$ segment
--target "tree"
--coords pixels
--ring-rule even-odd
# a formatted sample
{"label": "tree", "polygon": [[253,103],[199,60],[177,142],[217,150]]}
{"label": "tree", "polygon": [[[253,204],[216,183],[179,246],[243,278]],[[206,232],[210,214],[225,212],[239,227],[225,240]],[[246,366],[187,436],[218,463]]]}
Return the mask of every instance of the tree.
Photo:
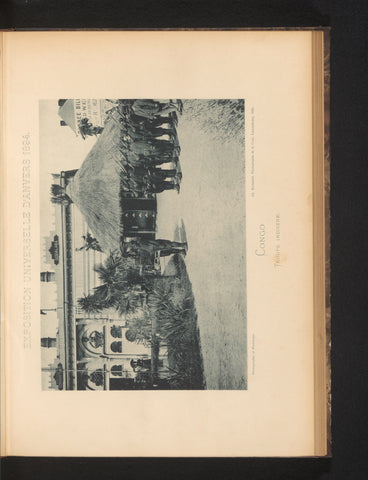
{"label": "tree", "polygon": [[102,284],[102,285],[96,288],[109,299],[117,294],[120,296],[128,291],[129,288],[141,283],[143,279],[139,272],[137,267],[132,259],[123,257],[118,253],[112,251],[103,264],[97,265],[94,268]]}
{"label": "tree", "polygon": [[94,269],[97,275],[102,284],[95,288],[95,292],[106,301],[110,303],[115,303],[114,301],[119,293],[126,290],[127,285],[122,283],[122,276],[119,271],[122,262],[120,257],[112,251],[103,264],[95,265]]}
{"label": "tree", "polygon": [[99,313],[106,308],[106,301],[97,294],[95,292],[94,294],[90,294],[86,295],[83,297],[78,299],[78,304],[81,309],[88,314]]}
{"label": "tree", "polygon": [[118,253],[112,251],[103,264],[95,265],[94,269],[98,275],[101,284],[94,288],[94,293],[86,296],[78,300],[79,306],[85,311],[89,313],[97,313],[101,311],[105,308],[114,308],[121,314],[133,312],[142,306],[142,296],[148,288],[146,279],[140,275],[139,271],[132,258],[127,257],[123,257]]}
{"label": "tree", "polygon": [[96,136],[102,133],[103,129],[103,127],[97,126],[93,126],[93,124],[89,122],[88,118],[83,118],[79,123],[79,131],[83,139],[84,139],[88,136]]}
{"label": "tree", "polygon": [[63,187],[60,185],[56,184],[52,184],[51,187],[51,202],[55,204],[68,205],[72,202],[70,198],[66,193],[65,187]]}
{"label": "tree", "polygon": [[139,292],[133,289],[130,289],[119,298],[116,304],[116,308],[120,314],[136,312],[141,307],[144,300],[142,296],[146,296],[143,291]]}
{"label": "tree", "polygon": [[144,287],[145,282],[144,278],[140,275],[138,268],[135,264],[134,258],[123,257],[118,253],[112,251],[103,264],[95,266],[95,270],[102,284],[94,289],[97,293],[108,302],[108,304],[116,308],[120,314],[135,310],[139,306],[142,293],[141,291],[137,291],[137,287]]}
{"label": "tree", "polygon": [[82,245],[82,247],[75,249],[78,251],[85,250],[87,251],[91,249],[102,253],[102,249],[97,239],[92,236],[90,232],[87,232],[86,236],[83,235],[82,237],[84,241],[84,245]]}

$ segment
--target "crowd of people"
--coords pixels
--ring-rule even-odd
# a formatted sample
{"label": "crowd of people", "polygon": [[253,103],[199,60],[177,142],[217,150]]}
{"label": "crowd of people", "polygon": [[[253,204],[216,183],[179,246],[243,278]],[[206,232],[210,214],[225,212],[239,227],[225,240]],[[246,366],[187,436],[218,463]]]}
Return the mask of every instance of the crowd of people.
{"label": "crowd of people", "polygon": [[160,257],[167,256],[174,254],[181,254],[186,255],[188,248],[187,242],[180,242],[163,239],[150,239],[137,237],[137,238],[132,239],[128,242],[123,244],[122,251],[123,256],[130,257],[144,256],[149,258],[154,256],[155,252],[160,252]]}
{"label": "crowd of people", "polygon": [[[137,99],[135,100],[119,100],[118,105],[109,112],[114,121],[118,122],[121,132],[119,147],[120,151],[121,187],[123,194],[136,197],[141,197],[147,194],[157,194],[167,190],[175,190],[179,193],[182,176],[179,158],[180,148],[177,131],[178,120],[184,106],[180,100],[163,100]],[[186,243],[177,242],[161,239],[134,238],[127,242],[123,242],[121,249],[122,255],[126,257],[154,258],[156,251],[161,256],[166,256],[177,253],[185,255],[188,247]]]}
{"label": "crowd of people", "polygon": [[[138,197],[148,193],[153,194],[161,193],[165,190],[176,190],[179,194],[182,175],[179,161],[180,149],[176,128],[178,124],[178,117],[182,112],[183,106],[181,100],[164,100],[139,99],[135,100],[120,100],[118,106],[110,113],[114,120],[119,122],[121,130],[120,148],[122,176],[122,191]],[[168,168],[162,168],[165,163]]]}

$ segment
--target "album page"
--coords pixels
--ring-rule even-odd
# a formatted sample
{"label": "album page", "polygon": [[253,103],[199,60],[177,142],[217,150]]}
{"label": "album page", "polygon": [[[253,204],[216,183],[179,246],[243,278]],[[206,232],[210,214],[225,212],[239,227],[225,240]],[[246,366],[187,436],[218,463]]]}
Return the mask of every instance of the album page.
{"label": "album page", "polygon": [[2,426],[5,431],[3,455],[66,456],[302,456],[315,455],[313,276],[312,31],[169,31],[85,32],[13,32],[3,34],[3,283],[5,410]]}

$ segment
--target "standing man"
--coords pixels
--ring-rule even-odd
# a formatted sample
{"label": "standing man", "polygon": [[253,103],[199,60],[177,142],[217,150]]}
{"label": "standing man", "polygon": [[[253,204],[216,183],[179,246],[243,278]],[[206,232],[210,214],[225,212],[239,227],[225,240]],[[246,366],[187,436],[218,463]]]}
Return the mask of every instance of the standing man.
{"label": "standing man", "polygon": [[149,180],[147,184],[147,191],[150,193],[161,193],[166,190],[176,190],[179,195],[180,191],[180,184],[175,181],[157,180]]}
{"label": "standing man", "polygon": [[163,181],[167,178],[172,178],[176,177],[177,173],[177,169],[171,169],[153,168],[149,168],[148,170],[148,174],[152,181]]}
{"label": "standing man", "polygon": [[133,102],[132,109],[135,114],[149,119],[153,119],[157,116],[167,115],[174,111],[180,113],[180,105],[175,105],[172,101],[167,102],[157,101],[149,99],[144,99],[142,100],[138,99]]}
{"label": "standing man", "polygon": [[162,239],[155,239],[133,238],[130,242],[124,243],[123,248],[123,256],[130,256],[134,257],[138,256],[142,253],[154,256],[155,252],[159,252],[160,256],[167,256],[173,254],[181,254],[186,255],[188,248],[187,242],[183,243]]}
{"label": "standing man", "polygon": [[178,123],[178,118],[176,112],[172,112],[169,116],[160,116],[150,119],[137,115],[132,111],[130,114],[130,119],[133,124],[141,126],[147,129],[150,129],[160,127],[165,124],[169,125],[169,129],[176,127]]}

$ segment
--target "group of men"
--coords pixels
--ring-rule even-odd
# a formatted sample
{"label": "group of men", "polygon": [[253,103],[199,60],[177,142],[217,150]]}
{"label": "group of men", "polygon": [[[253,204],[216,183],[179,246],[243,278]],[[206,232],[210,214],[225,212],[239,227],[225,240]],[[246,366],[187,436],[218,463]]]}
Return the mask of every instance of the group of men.
{"label": "group of men", "polygon": [[[182,113],[183,105],[180,100],[164,100],[139,99],[135,100],[119,100],[118,108],[111,114],[115,120],[119,122],[121,133],[120,146],[122,175],[121,177],[122,187],[124,191],[138,197],[148,193],[160,193],[166,190],[175,190],[179,193],[182,176],[179,159],[180,149],[176,128],[178,124],[178,116]],[[151,258],[157,253],[161,256],[166,256],[177,253],[185,255],[188,248],[187,243],[175,242],[163,239],[149,239],[136,237],[128,242],[123,242],[121,249],[123,256]],[[170,164],[169,168],[161,168],[165,164]]]}
{"label": "group of men", "polygon": [[[122,189],[131,194],[138,197],[148,193],[160,193],[166,190],[176,190],[179,194],[182,175],[179,161],[180,149],[176,128],[178,123],[178,117],[182,112],[182,102],[178,100],[164,100],[139,99],[135,100],[120,100],[117,108],[112,117],[120,123],[121,133],[120,147],[122,176]],[[169,168],[162,168],[162,164],[170,164]]]}
{"label": "group of men", "polygon": [[160,257],[175,254],[181,254],[186,255],[188,248],[187,242],[180,242],[163,239],[150,239],[137,237],[132,239],[128,242],[122,244],[121,253],[126,257],[152,257],[157,252],[159,252]]}

